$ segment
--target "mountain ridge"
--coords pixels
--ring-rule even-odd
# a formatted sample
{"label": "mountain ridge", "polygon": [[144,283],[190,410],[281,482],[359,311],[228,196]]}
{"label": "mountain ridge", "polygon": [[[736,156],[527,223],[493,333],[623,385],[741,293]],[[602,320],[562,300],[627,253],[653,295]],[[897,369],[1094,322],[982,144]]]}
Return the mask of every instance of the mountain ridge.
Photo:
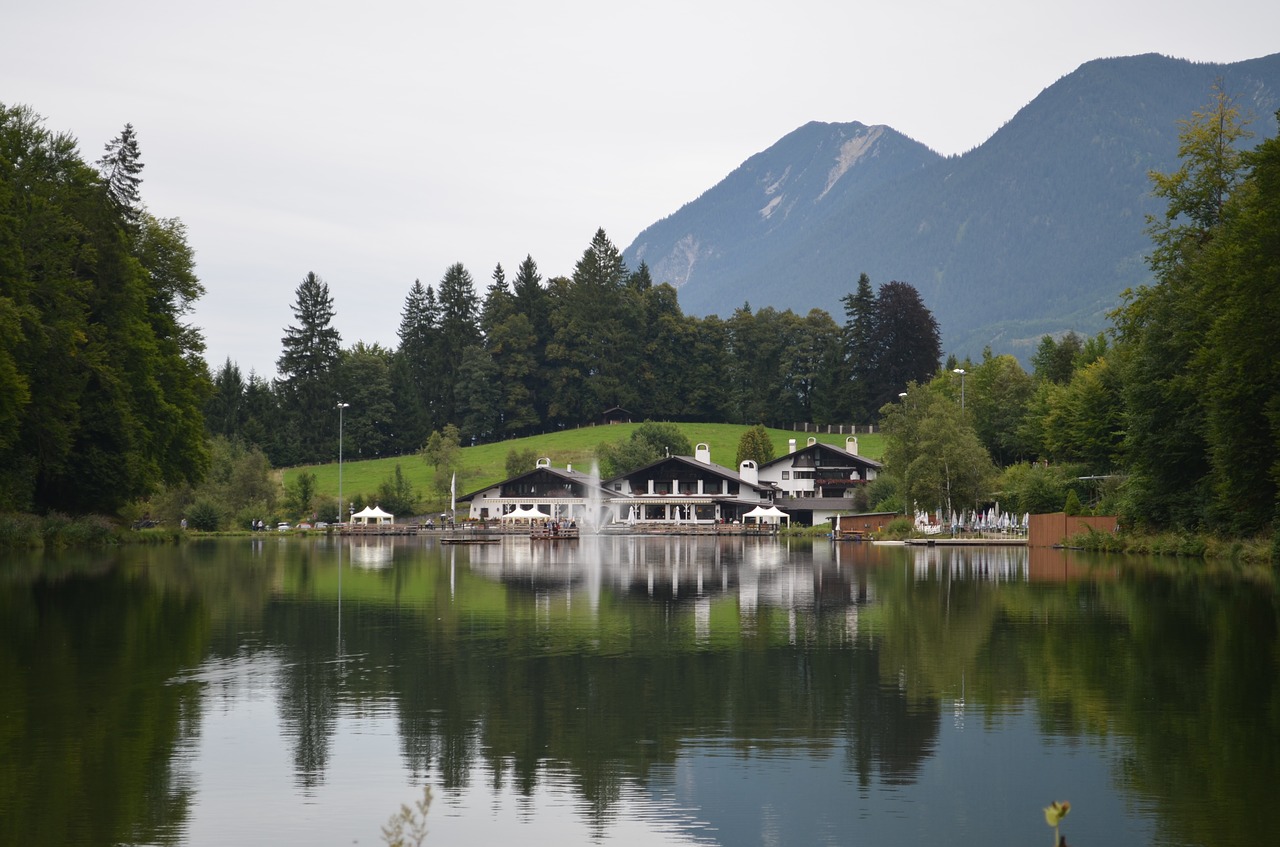
{"label": "mountain ridge", "polygon": [[877,285],[895,279],[915,285],[942,325],[946,350],[976,356],[984,346],[1025,357],[1041,335],[1073,329],[1090,335],[1103,328],[1125,289],[1148,282],[1146,216],[1162,211],[1150,192],[1148,171],[1176,168],[1178,123],[1208,102],[1215,78],[1253,120],[1254,144],[1276,133],[1274,113],[1280,106],[1280,53],[1230,64],[1197,63],[1150,53],[1091,60],[1048,86],[981,144],[965,153],[947,157],[883,124],[808,122],[751,157],[689,203],[642,231],[623,254],[630,267],[645,260],[655,281],[675,284],[686,312],[726,314],[744,302],[805,311],[816,306],[838,314],[839,299],[865,270]]}

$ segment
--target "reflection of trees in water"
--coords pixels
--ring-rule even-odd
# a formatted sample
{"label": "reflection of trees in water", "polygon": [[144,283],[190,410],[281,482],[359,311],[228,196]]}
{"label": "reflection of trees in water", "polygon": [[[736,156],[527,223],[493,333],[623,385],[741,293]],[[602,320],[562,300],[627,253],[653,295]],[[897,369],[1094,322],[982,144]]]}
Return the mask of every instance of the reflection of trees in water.
{"label": "reflection of trees in water", "polygon": [[[336,703],[343,683],[339,656],[337,608],[327,603],[300,602],[293,600],[276,600],[267,606],[263,621],[266,640],[280,644],[282,661],[279,673],[279,704],[281,725],[293,752],[295,779],[301,789],[308,793],[323,785],[337,713]],[[309,591],[314,565],[310,551],[306,548],[298,569],[297,584],[300,591]]]}
{"label": "reflection of trees in water", "polygon": [[[857,643],[846,610],[868,601],[867,571],[827,567],[806,573],[751,566],[751,602],[738,605],[743,587],[731,565],[701,567],[682,556],[639,555],[632,566],[615,570],[585,633],[570,618],[548,627],[541,589],[509,593],[502,613],[479,619],[444,603],[425,613],[417,607],[371,606],[349,601],[343,611],[344,650],[381,674],[339,678],[335,634],[339,625],[332,605],[275,601],[266,612],[266,636],[285,645],[281,713],[294,747],[299,782],[310,789],[321,782],[334,726],[336,699],[393,696],[397,701],[402,753],[416,779],[435,771],[446,790],[463,789],[480,767],[529,797],[549,771],[565,774],[580,792],[583,808],[596,827],[611,821],[626,782],[647,782],[654,766],[670,766],[690,740],[723,736],[744,747],[799,743],[816,750],[843,743],[859,779],[911,780],[938,733],[937,710],[919,709],[901,691],[881,683],[877,653],[866,639]],[[731,641],[726,649],[696,650],[698,597],[729,605],[714,614],[714,630]],[[646,603],[627,596],[638,577],[657,569],[662,586]],[[439,598],[468,592],[447,569],[433,572]],[[778,605],[786,599],[803,604],[799,611]],[[401,577],[387,576],[398,597]],[[511,574],[490,573],[504,583]]]}
{"label": "reflection of trees in water", "polygon": [[281,725],[293,751],[295,777],[300,787],[309,793],[323,783],[336,716],[335,705],[339,683],[330,662],[316,656],[288,655],[280,670],[280,697]]}
{"label": "reflection of trees in water", "polygon": [[172,682],[181,670],[199,663],[207,636],[207,616],[193,595],[157,590],[145,576],[130,577],[115,569],[75,572],[56,579],[11,580],[0,584],[0,795],[0,843],[27,845],[173,843],[180,841],[193,793],[190,777],[174,767],[174,752],[192,737],[199,722],[200,695],[196,684]]}
{"label": "reflection of trees in water", "polygon": [[[1116,578],[1114,566],[1094,581],[1083,558],[1041,563],[1017,579],[1017,552],[1001,551],[971,565],[951,552],[921,570],[917,552],[847,546],[796,558],[785,568],[746,566],[729,547],[715,560],[675,544],[627,549],[625,566],[602,573],[598,603],[585,614],[580,580],[565,581],[552,552],[503,575],[499,550],[458,551],[456,568],[421,555],[369,576],[341,612],[346,654],[361,654],[363,673],[343,677],[338,655],[333,597],[319,589],[314,565],[290,561],[289,578],[274,589],[278,600],[267,606],[268,636],[296,666],[284,690],[291,729],[311,746],[295,754],[300,772],[315,774],[325,765],[335,709],[364,698],[395,699],[405,762],[417,780],[436,772],[447,790],[462,788],[481,771],[531,797],[549,773],[569,775],[595,824],[609,821],[629,780],[645,785],[700,739],[723,738],[733,745],[842,746],[847,767],[861,784],[913,782],[938,738],[941,700],[958,697],[963,678],[968,708],[993,713],[1032,702],[1049,736],[1122,735],[1130,753],[1116,782],[1158,804],[1171,841],[1202,843],[1266,843],[1259,814],[1280,776],[1280,689],[1277,685],[1277,610],[1270,591],[1177,575]],[[592,565],[580,551],[568,570],[575,574]],[[649,572],[669,590],[648,591]]]}
{"label": "reflection of trees in water", "polygon": [[845,760],[847,769],[857,777],[858,785],[864,795],[876,779],[888,785],[901,785],[913,783],[925,758],[931,753],[938,734],[940,713],[936,702],[910,703],[903,692],[889,691],[881,679],[879,650],[858,650],[853,657],[860,682],[851,690],[848,719],[845,725]]}
{"label": "reflection of trees in water", "polygon": [[1079,602],[1089,602],[1120,631],[1110,638],[1101,630],[1088,634],[1106,648],[1106,653],[1075,642],[1066,626],[1049,628],[1029,647],[1034,686],[1042,701],[1054,704],[1046,722],[1056,734],[1118,732],[1130,740],[1130,752],[1116,778],[1125,787],[1160,804],[1160,827],[1168,841],[1209,844],[1272,844],[1274,826],[1260,810],[1269,808],[1280,779],[1280,662],[1277,651],[1280,608],[1273,590],[1191,574],[1181,567],[1173,577],[1131,573],[1126,579],[1101,585]]}
{"label": "reflection of trees in water", "polygon": [[[426,656],[426,644],[419,644],[419,661],[394,663],[415,678],[397,683],[405,749],[439,755],[436,765],[446,788],[458,788],[480,762],[498,779],[530,794],[547,768],[569,774],[596,826],[611,820],[626,781],[645,783],[655,766],[671,765],[688,741],[725,736],[744,748],[800,743],[817,750],[843,741],[850,749],[850,766],[864,783],[874,775],[886,780],[911,780],[938,733],[938,709],[916,708],[902,693],[881,684],[873,649],[809,651],[764,645],[743,651],[615,656],[502,656],[470,644],[453,654]],[[428,764],[417,757],[410,767],[422,771]]]}

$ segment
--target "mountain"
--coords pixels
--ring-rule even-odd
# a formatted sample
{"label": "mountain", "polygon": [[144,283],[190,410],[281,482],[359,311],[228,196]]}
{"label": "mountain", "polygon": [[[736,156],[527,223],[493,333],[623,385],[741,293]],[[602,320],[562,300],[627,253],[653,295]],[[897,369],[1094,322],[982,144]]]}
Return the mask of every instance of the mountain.
{"label": "mountain", "polygon": [[1026,358],[1041,335],[1071,329],[1090,335],[1103,328],[1125,289],[1148,282],[1146,216],[1163,210],[1150,193],[1149,171],[1176,168],[1179,123],[1209,102],[1216,79],[1252,120],[1253,144],[1276,133],[1275,113],[1280,106],[1280,53],[1233,64],[1194,63],[1153,54],[1091,61],[1048,87],[980,146],[962,156],[944,157],[886,126],[807,123],[748,160],[697,199],[643,231],[623,253],[630,268],[645,260],[655,281],[673,283],[686,313],[725,315],[744,303],[805,311],[819,306],[843,321],[839,298],[853,289],[861,271],[878,284],[897,279],[914,284],[941,323],[946,351],[976,356],[985,345]]}

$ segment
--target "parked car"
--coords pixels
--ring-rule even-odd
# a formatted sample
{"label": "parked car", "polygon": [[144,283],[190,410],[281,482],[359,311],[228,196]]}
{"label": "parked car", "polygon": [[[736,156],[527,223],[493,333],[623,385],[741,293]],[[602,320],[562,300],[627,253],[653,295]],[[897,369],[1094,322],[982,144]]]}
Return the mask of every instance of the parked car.
{"label": "parked car", "polygon": [[300,522],[296,527],[296,529],[301,530],[308,530],[312,529],[312,525],[308,522]]}
{"label": "parked car", "polygon": [[289,523],[285,522],[280,522],[277,526],[277,531],[282,532],[286,532],[291,530],[292,528]]}

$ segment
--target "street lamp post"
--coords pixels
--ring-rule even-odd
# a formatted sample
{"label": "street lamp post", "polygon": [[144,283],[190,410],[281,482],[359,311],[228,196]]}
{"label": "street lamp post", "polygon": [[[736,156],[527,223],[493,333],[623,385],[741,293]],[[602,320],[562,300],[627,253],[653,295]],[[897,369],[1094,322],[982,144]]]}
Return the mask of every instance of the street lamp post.
{"label": "street lamp post", "polygon": [[342,494],[342,473],[343,451],[343,410],[349,407],[349,403],[339,401],[337,405],[339,412],[340,423],[339,432],[339,463],[337,513],[337,521],[341,523],[343,497]]}
{"label": "street lamp post", "polygon": [[961,403],[962,412],[965,407],[965,382],[966,370],[962,368],[955,368],[952,372],[959,375],[961,379],[962,392]]}

